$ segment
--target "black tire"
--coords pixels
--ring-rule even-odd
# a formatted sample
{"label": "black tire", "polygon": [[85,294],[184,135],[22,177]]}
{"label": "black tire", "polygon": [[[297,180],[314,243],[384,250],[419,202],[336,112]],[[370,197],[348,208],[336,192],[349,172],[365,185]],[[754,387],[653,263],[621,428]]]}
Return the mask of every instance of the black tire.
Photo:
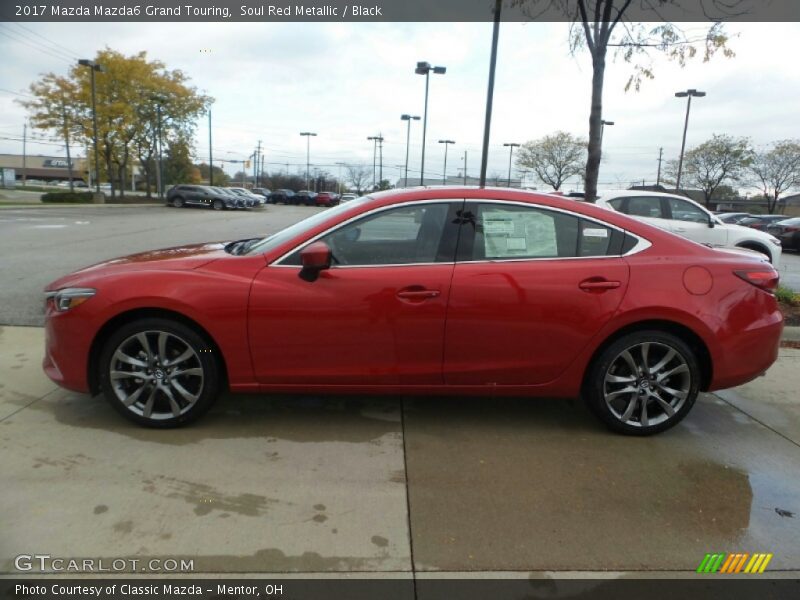
{"label": "black tire", "polygon": [[171,201],[171,205],[175,208],[182,208],[184,205],[184,201],[182,197],[178,196],[175,196]]}
{"label": "black tire", "polygon": [[[114,332],[104,344],[98,362],[98,381],[106,400],[124,417],[140,425],[156,428],[173,428],[192,422],[204,414],[218,397],[221,383],[219,360],[209,341],[193,328],[176,321],[160,318],[145,318],[124,325]],[[164,357],[160,356],[159,344],[162,333],[165,337]],[[145,353],[140,335],[145,336],[150,352]],[[142,373],[150,381],[126,374],[130,372]],[[124,401],[132,396],[134,400],[127,407]],[[143,365],[134,365],[127,361],[132,358]],[[179,360],[180,356],[185,356],[190,348],[190,357]],[[141,350],[136,355],[131,354],[137,347]],[[148,401],[151,407],[149,417],[147,413]],[[175,373],[181,369],[186,373]],[[177,402],[172,403],[170,396]],[[151,353],[151,360],[146,359]]]}
{"label": "black tire", "polygon": [[[589,367],[583,384],[583,396],[591,411],[613,431],[627,435],[646,436],[665,431],[680,422],[690,411],[698,396],[701,374],[699,363],[695,353],[685,341],[674,335],[660,330],[641,330],[621,337],[602,350]],[[640,374],[631,375],[636,379],[629,383],[606,381],[607,376],[617,379],[630,379],[632,369],[625,369],[629,364],[622,355],[627,349],[637,364],[643,363],[641,347],[648,343],[648,377]],[[652,383],[656,377],[648,378],[652,371],[670,351],[675,352],[675,358],[664,365],[665,373],[676,370],[676,364],[681,370],[657,383]],[[666,399],[674,412],[670,416],[653,395],[658,395],[662,400]],[[663,391],[663,387],[686,395],[682,400]],[[614,409],[615,403],[625,405],[627,400],[626,411],[621,415]],[[634,409],[627,419],[623,421],[632,401]],[[655,413],[657,422],[650,424],[650,419]],[[631,387],[636,392],[625,392],[619,391]],[[647,425],[641,425],[645,414],[648,418]],[[615,397],[606,402],[606,392]],[[641,411],[643,401],[648,407]]]}
{"label": "black tire", "polygon": [[221,200],[217,199],[212,202],[211,206],[212,210],[214,210],[219,211],[224,209],[225,207],[224,202]]}

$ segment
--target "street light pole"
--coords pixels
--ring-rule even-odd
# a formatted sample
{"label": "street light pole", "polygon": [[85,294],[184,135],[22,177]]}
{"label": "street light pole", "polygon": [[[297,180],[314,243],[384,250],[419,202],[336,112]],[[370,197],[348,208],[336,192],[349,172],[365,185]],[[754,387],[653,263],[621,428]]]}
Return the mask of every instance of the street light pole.
{"label": "street light pole", "polygon": [[99,173],[98,129],[97,124],[96,95],[95,72],[105,72],[104,67],[93,61],[88,59],[79,59],[78,64],[82,66],[88,66],[91,70],[91,86],[92,104],[93,126],[93,135],[95,166],[95,189],[98,194],[100,190]]}
{"label": "street light pole", "polygon": [[310,137],[316,137],[318,134],[311,132],[301,132],[300,135],[306,137],[307,141],[307,158],[306,181],[306,189],[309,190],[309,182],[310,160]]}
{"label": "street light pole", "polygon": [[447,159],[448,149],[449,145],[456,143],[452,140],[439,140],[438,144],[439,143],[445,145],[444,166],[443,181],[443,185],[447,185]]}
{"label": "street light pole", "polygon": [[602,149],[604,130],[605,125],[606,126],[611,126],[615,125],[615,121],[611,121],[601,120],[601,126],[600,145]]}
{"label": "street light pole", "polygon": [[409,155],[410,133],[410,126],[412,120],[420,120],[420,116],[415,116],[408,114],[401,115],[401,120],[407,121],[407,138],[406,151],[405,164],[404,183],[404,187],[408,187],[408,167]]}
{"label": "street light pole", "polygon": [[675,97],[688,97],[682,143],[676,182],[676,191],[680,189],[680,185],[685,147],[691,104],[692,97],[704,97],[707,93],[693,89],[689,89],[684,92],[675,93]]}
{"label": "street light pole", "polygon": [[209,107],[208,116],[209,150],[209,185],[213,187],[213,160],[212,137],[212,121],[211,110]]}
{"label": "street light pole", "polygon": [[422,142],[421,167],[420,174],[420,185],[424,185],[425,146],[426,139],[427,119],[429,84],[429,75],[432,70],[436,74],[446,74],[446,67],[440,66],[432,67],[429,62],[419,61],[415,69],[415,74],[425,75],[425,93]]}
{"label": "street light pole", "polygon": [[502,0],[496,0],[495,4],[494,13],[493,34],[490,58],[489,79],[488,77],[486,108],[481,163],[480,178],[479,183],[480,187],[485,187],[489,142],[492,111],[495,75],[500,22],[500,17],[502,5]]}
{"label": "street light pole", "polygon": [[512,163],[513,149],[521,145],[517,143],[504,143],[503,146],[510,148],[509,160],[508,175],[508,187],[511,188],[511,175]]}

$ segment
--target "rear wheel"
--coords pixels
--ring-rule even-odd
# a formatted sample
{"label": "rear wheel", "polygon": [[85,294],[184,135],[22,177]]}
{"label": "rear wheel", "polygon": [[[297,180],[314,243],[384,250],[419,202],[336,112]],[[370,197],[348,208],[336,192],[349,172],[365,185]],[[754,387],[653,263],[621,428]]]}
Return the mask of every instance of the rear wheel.
{"label": "rear wheel", "polygon": [[184,206],[184,200],[180,197],[178,196],[172,199],[172,206],[176,208],[180,208]]}
{"label": "rear wheel", "polygon": [[128,419],[141,425],[159,428],[175,427],[195,420],[209,408],[218,395],[220,384],[219,368],[216,357],[209,343],[193,329],[181,323],[165,319],[149,318],[126,324],[112,334],[104,346],[99,362],[99,376],[100,386],[106,398],[118,412]]}
{"label": "rear wheel", "polygon": [[212,202],[211,206],[213,210],[219,211],[224,209],[224,202],[218,199]]}
{"label": "rear wheel", "polygon": [[759,245],[744,244],[738,247],[753,251],[765,256],[767,260],[771,263],[772,261],[772,257],[768,251],[763,247]]}
{"label": "rear wheel", "polygon": [[682,339],[670,333],[654,330],[630,333],[605,348],[590,366],[584,387],[584,396],[590,408],[608,427],[617,432],[632,435],[649,435],[669,429],[682,420],[691,409],[699,393],[700,373],[699,364],[694,352]]}

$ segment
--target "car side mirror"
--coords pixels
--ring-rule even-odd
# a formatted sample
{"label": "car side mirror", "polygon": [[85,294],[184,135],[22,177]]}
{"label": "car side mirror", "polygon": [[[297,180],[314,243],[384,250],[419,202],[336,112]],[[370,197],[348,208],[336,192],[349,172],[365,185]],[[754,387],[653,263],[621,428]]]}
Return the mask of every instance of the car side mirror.
{"label": "car side mirror", "polygon": [[709,214],[708,219],[708,227],[710,228],[714,228],[715,226],[715,221],[713,216]]}
{"label": "car side mirror", "polygon": [[306,246],[300,253],[302,267],[299,276],[306,281],[315,281],[318,277],[320,272],[330,268],[332,259],[332,252],[328,245],[323,242],[319,241]]}

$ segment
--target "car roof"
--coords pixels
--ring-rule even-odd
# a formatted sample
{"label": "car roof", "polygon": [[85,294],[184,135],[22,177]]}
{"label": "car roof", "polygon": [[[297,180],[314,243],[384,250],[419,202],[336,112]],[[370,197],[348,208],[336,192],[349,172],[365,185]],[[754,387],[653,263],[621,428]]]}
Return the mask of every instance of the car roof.
{"label": "car roof", "polygon": [[599,190],[597,194],[598,198],[604,200],[608,198],[631,197],[639,197],[646,196],[672,198],[676,198],[684,200],[688,200],[697,203],[690,198],[686,196],[678,194],[645,190]]}

